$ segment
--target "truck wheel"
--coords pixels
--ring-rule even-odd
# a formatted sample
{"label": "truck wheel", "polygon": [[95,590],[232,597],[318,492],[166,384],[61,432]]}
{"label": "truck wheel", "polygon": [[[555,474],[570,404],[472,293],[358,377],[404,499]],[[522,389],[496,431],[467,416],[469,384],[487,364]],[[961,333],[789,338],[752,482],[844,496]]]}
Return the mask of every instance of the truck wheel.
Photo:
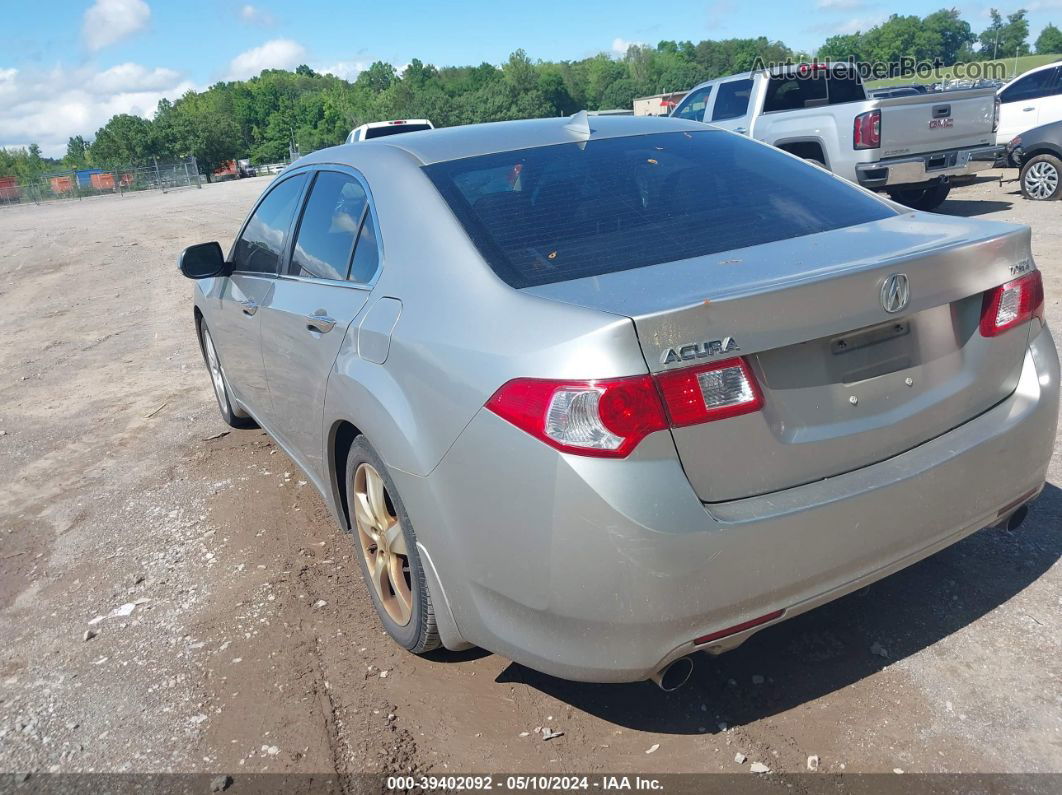
{"label": "truck wheel", "polygon": [[1022,168],[1020,174],[1020,185],[1022,194],[1029,200],[1054,200],[1059,198],[1062,193],[1062,161],[1053,155],[1043,154],[1031,158]]}
{"label": "truck wheel", "polygon": [[933,185],[923,188],[890,191],[891,198],[895,201],[917,210],[928,211],[934,210],[942,204],[950,193],[951,185],[949,181],[942,181]]}

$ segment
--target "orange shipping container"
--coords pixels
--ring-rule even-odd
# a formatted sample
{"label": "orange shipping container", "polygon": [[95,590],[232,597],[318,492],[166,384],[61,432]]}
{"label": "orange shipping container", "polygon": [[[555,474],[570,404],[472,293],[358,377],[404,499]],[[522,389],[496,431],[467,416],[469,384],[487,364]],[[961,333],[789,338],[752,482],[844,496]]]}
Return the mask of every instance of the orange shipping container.
{"label": "orange shipping container", "polygon": [[69,176],[57,176],[50,179],[52,191],[57,194],[69,192],[73,190],[73,178]]}
{"label": "orange shipping container", "polygon": [[91,184],[94,189],[101,190],[114,190],[115,184],[114,175],[111,173],[95,173],[91,175]]}
{"label": "orange shipping container", "polygon": [[0,177],[0,200],[7,201],[15,201],[19,199],[20,193],[16,178],[12,176]]}

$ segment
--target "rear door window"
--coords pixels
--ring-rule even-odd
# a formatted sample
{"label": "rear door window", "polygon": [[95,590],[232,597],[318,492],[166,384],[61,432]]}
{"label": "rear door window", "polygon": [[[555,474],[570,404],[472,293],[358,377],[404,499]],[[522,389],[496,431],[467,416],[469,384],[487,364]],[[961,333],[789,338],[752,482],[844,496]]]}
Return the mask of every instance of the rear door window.
{"label": "rear door window", "polygon": [[299,226],[290,271],[293,275],[345,281],[349,271],[355,241],[367,210],[368,198],[363,187],[353,176],[333,171],[321,171],[312,186]]}
{"label": "rear door window", "polygon": [[1019,78],[1000,93],[1000,100],[1003,104],[1018,101],[1025,101],[1050,95],[1058,92],[1057,78],[1058,68],[1047,69]]}
{"label": "rear door window", "polygon": [[708,127],[703,131],[663,133],[570,143],[474,157],[429,165],[424,168],[492,269],[512,287],[525,287],[615,272],[807,235],[895,216],[896,212],[882,201],[778,150]]}
{"label": "rear door window", "polygon": [[746,115],[753,85],[753,79],[743,79],[720,83],[712,113],[712,121],[718,121],[742,117]]}
{"label": "rear door window", "polygon": [[286,238],[298,205],[306,178],[305,173],[286,179],[276,185],[260,203],[249,220],[234,249],[233,271],[259,273],[277,273]]}

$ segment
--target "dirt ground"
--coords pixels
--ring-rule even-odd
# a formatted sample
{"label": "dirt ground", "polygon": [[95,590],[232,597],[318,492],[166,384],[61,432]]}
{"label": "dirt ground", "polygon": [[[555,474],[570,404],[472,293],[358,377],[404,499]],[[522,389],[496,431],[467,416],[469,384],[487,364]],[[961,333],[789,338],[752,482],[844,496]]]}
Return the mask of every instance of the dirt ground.
{"label": "dirt ground", "polygon": [[[0,771],[264,771],[363,772],[546,771],[741,772],[760,761],[777,774],[802,771],[813,754],[824,772],[1062,772],[1062,447],[1057,440],[1047,488],[1020,531],[987,530],[866,590],[761,633],[730,656],[699,660],[692,683],[669,695],[649,684],[589,685],[555,680],[481,651],[416,658],[389,642],[371,610],[350,537],[339,533],[299,469],[259,430],[225,432],[193,334],[190,284],[175,271],[176,254],[187,244],[216,239],[226,246],[266,179],[252,179],[193,190],[0,210],[0,485]],[[1048,319],[1062,326],[1062,204],[1025,202],[1014,187],[984,180],[954,191],[943,212],[1028,223],[1046,284]],[[564,733],[544,742],[540,726]]]}

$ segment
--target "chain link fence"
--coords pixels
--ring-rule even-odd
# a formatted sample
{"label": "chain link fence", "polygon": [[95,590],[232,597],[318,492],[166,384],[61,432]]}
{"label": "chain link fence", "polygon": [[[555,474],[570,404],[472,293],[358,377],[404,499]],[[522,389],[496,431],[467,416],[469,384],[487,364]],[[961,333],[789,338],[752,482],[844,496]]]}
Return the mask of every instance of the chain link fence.
{"label": "chain link fence", "polygon": [[203,180],[195,156],[169,163],[153,163],[148,166],[122,168],[111,170],[91,168],[53,172],[28,181],[20,181],[14,177],[0,175],[0,207],[9,205],[76,200],[94,196],[158,190],[163,192],[194,187],[201,188]]}

